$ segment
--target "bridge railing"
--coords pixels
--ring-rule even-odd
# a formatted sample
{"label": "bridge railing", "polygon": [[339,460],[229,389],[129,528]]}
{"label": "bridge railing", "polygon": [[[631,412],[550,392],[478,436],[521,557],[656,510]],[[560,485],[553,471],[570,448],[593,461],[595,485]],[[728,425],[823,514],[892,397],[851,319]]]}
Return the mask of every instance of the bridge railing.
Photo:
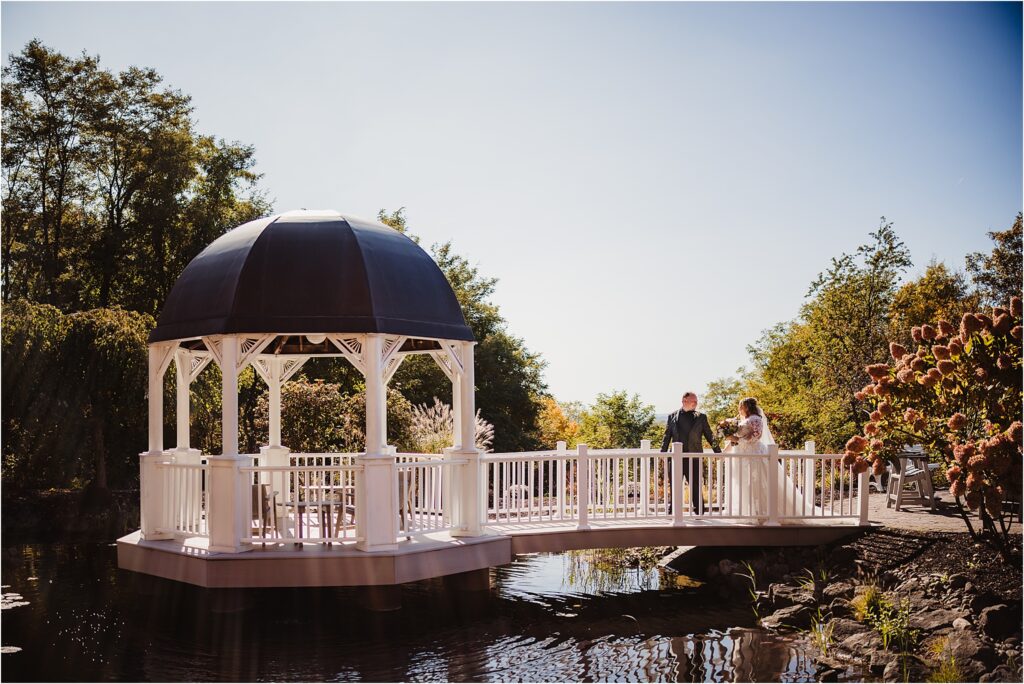
{"label": "bridge railing", "polygon": [[495,527],[547,524],[575,524],[580,530],[597,523],[660,519],[680,526],[692,520],[717,520],[769,525],[826,519],[867,522],[867,474],[857,475],[843,464],[841,454],[814,454],[812,442],[805,451],[780,451],[772,445],[768,454],[725,453],[684,454],[677,443],[669,453],[653,450],[646,440],[639,449],[592,450],[584,444],[569,452],[562,443],[553,451],[512,454],[486,454],[480,457],[482,485],[485,499],[483,525]]}

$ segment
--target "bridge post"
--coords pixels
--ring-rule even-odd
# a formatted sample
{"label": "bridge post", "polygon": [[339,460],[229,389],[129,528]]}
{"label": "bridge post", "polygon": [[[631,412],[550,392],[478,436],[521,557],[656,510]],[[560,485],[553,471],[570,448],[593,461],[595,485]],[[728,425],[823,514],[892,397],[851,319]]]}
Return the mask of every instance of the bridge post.
{"label": "bridge post", "polygon": [[858,474],[858,495],[859,525],[869,525],[869,510],[868,506],[869,498],[869,472],[866,470]]}
{"label": "bridge post", "polygon": [[[805,464],[804,481],[803,485],[805,494],[802,498],[805,503],[809,500],[813,502],[815,489],[816,477],[816,460],[813,456],[816,452],[816,445],[815,441],[805,441],[805,453],[812,457],[804,459]],[[813,513],[813,505],[811,513],[805,510],[802,514],[807,515]],[[810,498],[808,500],[808,492]]]}
{"label": "bridge post", "polygon": [[564,496],[566,484],[565,472],[566,464],[566,448],[567,446],[565,441],[558,441],[556,447],[559,457],[556,464],[557,481],[556,496],[556,502],[559,520],[564,515],[565,507],[565,498]]}
{"label": "bridge post", "polygon": [[[777,444],[769,444],[766,458],[768,462],[767,472],[768,480],[768,517],[767,526],[779,526],[779,504],[778,497],[780,485],[780,467],[778,461],[779,450]],[[748,483],[749,487],[755,483]]]}
{"label": "bridge post", "polygon": [[682,451],[683,447],[682,443],[674,442],[672,445],[672,452],[670,457],[671,471],[671,495],[673,522],[673,526],[681,526],[685,524],[684,518],[683,499]]}
{"label": "bridge post", "polygon": [[578,466],[577,489],[578,521],[577,529],[586,530],[590,528],[588,514],[590,500],[591,480],[591,464],[588,454],[588,446],[580,443],[577,448]]}

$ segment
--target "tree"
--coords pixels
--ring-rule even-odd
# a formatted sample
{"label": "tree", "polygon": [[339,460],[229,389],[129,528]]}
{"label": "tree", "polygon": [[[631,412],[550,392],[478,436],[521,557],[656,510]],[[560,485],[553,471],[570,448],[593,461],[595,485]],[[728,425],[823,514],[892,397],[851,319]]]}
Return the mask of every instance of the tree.
{"label": "tree", "polygon": [[1024,271],[1024,258],[1022,258],[1022,214],[1018,213],[1013,225],[1006,231],[989,232],[988,235],[995,243],[991,254],[971,253],[965,258],[966,266],[986,304],[993,305],[1007,302],[1012,296],[1022,296],[1022,271]]}
{"label": "tree", "polygon": [[4,302],[20,297],[53,304],[65,312],[118,305],[155,316],[175,279],[188,262],[213,239],[234,226],[265,213],[270,207],[256,185],[253,148],[236,143],[226,143],[195,133],[189,96],[163,86],[161,76],[152,69],[131,67],[118,74],[100,68],[98,57],[69,58],[33,40],[3,70],[3,209],[5,221],[0,272]]}
{"label": "tree", "polygon": [[[491,300],[498,279],[485,277],[465,258],[455,253],[452,242],[431,246],[432,256],[449,281],[477,343],[475,351],[476,404],[483,419],[494,426],[494,450],[501,452],[532,450],[538,447],[538,420],[541,408],[539,398],[546,390],[542,375],[545,364],[539,355],[529,350],[522,339],[511,334],[498,308]],[[450,392],[450,383],[431,358],[413,356],[406,360],[395,375],[394,386],[414,404],[431,404],[438,395],[445,396]],[[404,208],[391,213],[381,210],[378,215],[379,220],[401,232],[409,234]]]}
{"label": "tree", "polygon": [[747,393],[756,397],[769,415],[777,441],[786,446],[798,446],[807,439],[813,439],[826,451],[840,448],[847,436],[865,422],[865,412],[854,396],[862,381],[859,369],[885,358],[892,308],[900,275],[911,263],[906,249],[884,217],[878,229],[870,234],[870,241],[858,248],[855,254],[845,254],[833,259],[829,269],[821,273],[810,286],[806,300],[797,319],[766,331],[758,342],[748,348],[752,358],[752,370],[746,378]]}
{"label": "tree", "polygon": [[642,403],[638,395],[629,396],[626,391],[614,391],[609,394],[599,394],[595,403],[582,414],[577,443],[583,443],[594,449],[623,448],[638,448],[642,439],[650,439],[652,434],[660,438],[660,433],[655,425],[655,412],[653,406]]}
{"label": "tree", "polygon": [[[951,491],[970,534],[991,544],[1008,560],[1019,535],[1010,534],[1010,523],[1014,513],[1003,506],[1008,499],[1019,502],[1022,483],[1022,363],[1021,350],[1022,298],[1013,297],[1008,308],[995,307],[991,314],[964,314],[958,329],[945,320],[911,329],[916,352],[895,342],[890,345],[891,363],[870,364],[864,369],[872,380],[856,395],[873,409],[862,433],[849,439],[843,463],[864,470],[870,464],[879,473],[909,445],[923,444],[930,455],[944,462]],[[976,531],[964,508],[977,511],[983,527]]]}
{"label": "tree", "polygon": [[738,403],[745,395],[745,386],[742,380],[732,377],[723,377],[710,382],[700,399],[700,408],[707,414],[710,425],[715,426],[722,420],[737,416]]}
{"label": "tree", "polygon": [[542,449],[553,449],[559,441],[565,441],[568,448],[576,447],[580,427],[578,422],[569,417],[564,406],[550,396],[545,396],[540,399],[541,408],[538,418],[538,440]]}
{"label": "tree", "polygon": [[959,272],[951,271],[941,262],[931,261],[920,277],[901,286],[892,298],[889,338],[907,345],[912,343],[910,332],[912,328],[941,319],[959,321],[963,314],[978,309],[980,296],[970,291],[965,277]]}

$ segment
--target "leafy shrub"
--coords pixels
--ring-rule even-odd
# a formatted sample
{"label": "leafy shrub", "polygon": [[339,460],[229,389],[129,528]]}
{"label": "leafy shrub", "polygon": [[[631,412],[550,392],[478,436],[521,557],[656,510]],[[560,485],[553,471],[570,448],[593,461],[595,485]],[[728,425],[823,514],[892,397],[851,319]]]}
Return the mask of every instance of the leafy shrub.
{"label": "leafy shrub", "polygon": [[[914,352],[895,342],[889,345],[893,363],[866,366],[871,382],[855,395],[870,408],[870,419],[862,433],[848,440],[844,462],[862,472],[870,466],[879,473],[909,445],[920,444],[944,463],[951,491],[971,535],[992,545],[1009,560],[1014,540],[1008,526],[1012,513],[1003,503],[1018,499],[1022,484],[1022,368],[1021,345],[1022,301],[1014,296],[1008,308],[995,307],[991,314],[964,314],[958,329],[946,321],[912,328],[912,338],[919,346]],[[982,529],[976,531],[964,508],[978,512]]]}

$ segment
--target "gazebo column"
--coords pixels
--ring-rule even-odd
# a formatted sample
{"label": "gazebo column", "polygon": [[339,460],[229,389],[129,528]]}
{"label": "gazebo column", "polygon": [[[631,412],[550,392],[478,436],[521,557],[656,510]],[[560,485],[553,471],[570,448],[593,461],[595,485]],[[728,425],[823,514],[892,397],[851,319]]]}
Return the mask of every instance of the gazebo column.
{"label": "gazebo column", "polygon": [[284,360],[275,356],[267,361],[264,366],[266,373],[265,379],[268,385],[268,416],[269,420],[268,445],[260,448],[260,464],[268,466],[290,466],[290,449],[281,445],[281,391],[284,373]]}
{"label": "gazebo column", "polygon": [[222,454],[209,456],[209,497],[208,506],[210,551],[232,553],[250,549],[242,544],[241,538],[251,536],[246,532],[250,522],[246,520],[248,506],[245,476],[240,470],[246,459],[238,454],[238,378],[239,338],[227,335],[219,340],[220,362],[222,377]]}
{"label": "gazebo column", "polygon": [[474,342],[464,341],[458,343],[459,357],[462,367],[459,376],[458,409],[460,434],[456,439],[461,443],[460,450],[456,452],[458,458],[469,461],[462,467],[462,474],[459,485],[459,504],[457,508],[459,519],[452,533],[453,536],[478,536],[482,534],[482,519],[484,488],[482,484],[482,474],[478,451],[475,445],[475,399]]}
{"label": "gazebo column", "polygon": [[164,472],[158,465],[166,460],[163,449],[163,378],[177,343],[155,343],[148,347],[148,450],[140,455],[140,525],[142,538],[148,540],[172,538],[165,502]]}
{"label": "gazebo column", "polygon": [[174,361],[176,372],[176,445],[174,456],[176,462],[196,465],[200,463],[201,457],[200,450],[190,448],[190,393],[192,354],[186,349],[180,348],[175,351]]}
{"label": "gazebo column", "polygon": [[366,435],[365,452],[356,459],[363,469],[356,475],[356,535],[361,539],[356,547],[364,551],[397,549],[398,519],[398,481],[395,455],[386,443],[386,393],[384,377],[384,335],[377,333],[366,334],[362,350],[365,380],[366,420]]}

